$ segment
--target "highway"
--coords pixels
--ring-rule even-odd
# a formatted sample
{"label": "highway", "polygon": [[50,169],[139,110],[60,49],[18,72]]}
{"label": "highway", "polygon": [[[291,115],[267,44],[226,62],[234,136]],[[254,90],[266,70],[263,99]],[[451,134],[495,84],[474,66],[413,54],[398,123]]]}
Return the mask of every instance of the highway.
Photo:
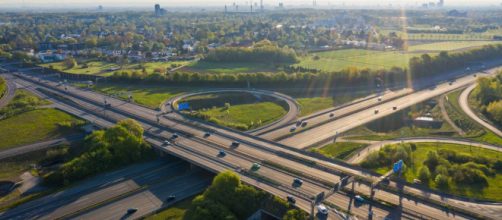
{"label": "highway", "polygon": [[494,133],[500,137],[502,137],[502,131],[492,124],[480,118],[477,114],[473,112],[469,105],[468,100],[469,94],[476,88],[477,84],[473,84],[466,88],[461,94],[458,100],[460,106],[465,113],[473,120],[481,125]]}
{"label": "highway", "polygon": [[9,75],[3,74],[0,75],[6,80],[7,91],[6,89],[6,91],[0,99],[0,108],[2,108],[7,105],[14,96],[15,94],[16,86],[13,82]]}
{"label": "highway", "polygon": [[[419,91],[381,104],[352,114],[347,117],[343,117],[325,124],[300,132],[293,136],[280,140],[279,143],[299,149],[302,149],[321,144],[330,142],[334,136],[338,134],[380,118],[391,114],[416,104],[448,92],[472,84],[478,79],[471,74],[460,78],[450,84],[451,83],[443,83],[432,88]],[[497,68],[489,70],[489,73],[477,73],[477,76],[489,76],[494,74]]]}
{"label": "highway", "polygon": [[[209,138],[217,138],[220,143],[229,143],[225,145],[217,144],[218,146],[212,154],[201,157],[192,161],[197,164],[203,159],[206,160],[217,154],[217,150],[225,146],[229,147],[231,141],[237,139],[242,141],[241,146],[237,148],[237,152],[240,156],[239,163],[246,163],[243,167],[252,162],[260,162],[261,157],[257,156],[257,152],[261,152],[278,163],[312,176],[307,178],[313,180],[312,185],[305,185],[305,191],[300,191],[291,188],[290,184],[295,176],[286,172],[271,169],[269,174],[267,169],[263,169],[265,174],[271,179],[279,181],[286,188],[282,189],[282,195],[286,193],[313,193],[310,191],[316,191],[314,195],[321,191],[325,191],[330,188],[317,185],[317,177],[329,182],[335,182],[336,180],[330,172],[320,170],[318,166],[314,168],[298,162],[283,157],[284,155],[279,156],[272,154],[270,150],[280,151],[288,151],[283,148],[272,143],[249,136],[238,133],[234,133],[235,136],[231,140],[225,133],[232,133],[228,130],[217,128],[213,128],[214,135]],[[116,114],[115,111],[120,111],[122,115],[126,111],[136,114],[145,115],[139,118],[145,118],[151,121],[155,121],[156,116],[150,110],[118,100],[107,98],[112,106],[111,111],[107,111],[109,115]],[[401,201],[406,210],[417,210],[421,213],[442,218],[450,217],[442,210],[429,205],[424,205],[419,202]],[[161,125],[171,128],[180,129],[197,137],[202,137],[205,131],[200,129],[201,125],[193,126],[199,129],[195,129],[177,121],[171,121],[161,117]],[[67,92],[73,96],[77,96],[81,99],[94,99],[95,102],[101,102],[104,98],[102,95],[87,91],[78,90],[70,87]],[[369,174],[349,167],[338,165],[317,159],[313,158],[309,158],[317,163],[335,170],[339,169],[362,176],[368,176]],[[204,142],[200,148],[193,147],[195,144],[193,138],[185,138],[194,145],[186,146],[182,149],[175,147],[169,148],[170,152],[176,154],[172,149],[181,150],[192,150],[189,154],[193,156],[193,150],[198,150],[197,155],[207,153],[207,147],[208,143]],[[400,203],[399,197],[392,193],[379,190],[375,196],[380,199],[396,204]],[[344,199],[349,201],[349,204],[341,205],[338,207],[350,207],[350,198],[342,194],[336,194],[333,198],[334,203]],[[151,122],[145,124],[146,130],[150,133],[155,133],[159,131],[151,130]],[[360,216],[366,216],[367,212],[361,212],[353,206],[354,213]],[[215,162],[213,159],[211,162],[202,164],[202,166],[211,169]],[[363,185],[357,185],[356,190],[364,193],[367,188]],[[88,103],[81,103],[79,108],[87,105],[96,110],[100,108]],[[266,190],[281,196],[281,192],[275,192],[277,188],[273,190]],[[256,146],[264,144],[269,151],[265,150]],[[251,157],[240,151],[242,149],[247,150]],[[161,132],[167,132],[165,136],[169,135],[165,128],[159,128]],[[253,185],[257,184],[252,181],[247,180],[243,178],[247,182]],[[305,155],[301,154],[296,156],[308,158]],[[231,164],[237,162],[233,162],[227,167],[236,168]],[[283,178],[276,178],[282,175],[287,175]],[[287,154],[292,154],[297,152],[291,151]],[[78,100],[72,100],[75,102],[82,102]],[[184,158],[189,158],[186,154]],[[261,169],[257,172],[261,174]],[[386,212],[383,208],[381,212]],[[377,175],[371,178],[377,178]],[[78,95],[74,94],[78,91]],[[308,190],[311,188],[315,190]]]}
{"label": "highway", "polygon": [[348,163],[357,164],[362,162],[364,158],[365,158],[372,152],[378,151],[380,149],[384,146],[389,145],[403,143],[443,143],[456,144],[477,147],[483,148],[496,151],[502,152],[502,148],[499,146],[481,143],[476,142],[464,139],[447,138],[429,137],[417,137],[415,138],[403,138],[391,140],[376,142],[372,143],[363,150],[346,160]]}

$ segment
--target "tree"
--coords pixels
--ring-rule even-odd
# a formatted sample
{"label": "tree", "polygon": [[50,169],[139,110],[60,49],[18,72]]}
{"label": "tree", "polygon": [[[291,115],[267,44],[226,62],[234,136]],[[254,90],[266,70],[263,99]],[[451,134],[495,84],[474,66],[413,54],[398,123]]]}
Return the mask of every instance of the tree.
{"label": "tree", "polygon": [[426,166],[422,166],[420,170],[419,171],[418,177],[423,183],[427,183],[429,181],[431,174],[428,167]]}
{"label": "tree", "polygon": [[498,100],[500,101],[491,102],[487,107],[486,110],[489,115],[498,123],[502,125],[502,100]]}
{"label": "tree", "polygon": [[448,178],[447,176],[440,174],[436,176],[435,181],[436,184],[438,188],[440,188],[445,189],[449,187]]}
{"label": "tree", "polygon": [[306,213],[301,211],[297,209],[291,209],[290,211],[289,209],[283,217],[283,220],[307,220],[309,217]]}
{"label": "tree", "polygon": [[66,57],[63,63],[66,68],[69,69],[73,68],[77,66],[77,62],[75,58],[71,57],[67,57],[67,59]]}
{"label": "tree", "polygon": [[424,165],[426,165],[429,169],[429,171],[435,171],[436,166],[439,164],[439,157],[437,153],[438,152],[433,151],[429,151],[427,155],[427,157],[425,161],[424,160]]}

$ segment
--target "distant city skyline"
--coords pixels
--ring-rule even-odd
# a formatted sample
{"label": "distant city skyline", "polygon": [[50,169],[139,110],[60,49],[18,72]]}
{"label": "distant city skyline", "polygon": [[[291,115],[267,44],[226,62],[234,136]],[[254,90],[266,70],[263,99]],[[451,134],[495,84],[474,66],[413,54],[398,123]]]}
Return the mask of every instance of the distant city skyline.
{"label": "distant city skyline", "polygon": [[[235,2],[239,5],[249,5],[251,2],[259,4],[260,0],[173,0],[0,0],[1,4],[6,7],[52,7],[56,8],[73,7],[97,7],[98,5],[102,5],[106,7],[153,7],[154,4],[159,4],[163,7],[199,6],[217,6],[230,5]],[[414,6],[418,6],[424,3],[435,2],[436,4],[440,0],[382,0],[378,1],[370,0],[317,0],[317,6],[339,5],[352,6],[386,6],[391,5],[396,6],[401,5]],[[501,5],[502,0],[480,0],[476,1],[468,0],[445,0],[445,6],[480,6]],[[312,5],[313,0],[264,0],[264,5],[275,6],[282,2],[283,2],[285,6],[291,6]]]}

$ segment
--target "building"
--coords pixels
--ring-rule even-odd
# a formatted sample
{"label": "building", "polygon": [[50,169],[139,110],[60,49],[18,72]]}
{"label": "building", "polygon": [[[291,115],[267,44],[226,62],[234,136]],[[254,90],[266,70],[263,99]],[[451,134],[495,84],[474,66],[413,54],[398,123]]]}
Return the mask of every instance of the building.
{"label": "building", "polygon": [[159,17],[164,15],[166,14],[166,10],[160,7],[160,4],[155,4],[154,8],[154,12],[155,16]]}

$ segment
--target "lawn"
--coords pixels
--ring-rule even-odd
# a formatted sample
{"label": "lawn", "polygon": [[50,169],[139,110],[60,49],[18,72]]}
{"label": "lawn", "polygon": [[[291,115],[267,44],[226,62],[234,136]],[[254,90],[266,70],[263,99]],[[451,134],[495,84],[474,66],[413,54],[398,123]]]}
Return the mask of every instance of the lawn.
{"label": "lawn", "polygon": [[70,69],[69,70],[66,66],[65,67],[63,62],[49,63],[45,64],[41,64],[41,66],[49,68],[50,67],[57,70],[68,73],[75,74],[76,74],[99,75],[107,73],[110,68],[118,68],[119,66],[115,64],[98,61],[89,61],[91,62],[86,62],[86,63],[88,67],[84,69],[83,63],[78,63],[78,65]]}
{"label": "lawn", "polygon": [[410,58],[421,55],[420,54],[391,51],[380,51],[360,49],[346,49],[342,50],[337,50],[313,53],[300,58],[300,62],[293,65],[308,68],[319,69],[325,71],[338,71],[351,67],[377,69],[386,69],[394,67],[398,67],[407,68]]}
{"label": "lawn", "polygon": [[192,63],[187,66],[184,70],[196,72],[220,73],[239,73],[262,72],[273,72],[277,70],[277,69],[274,65],[266,63],[238,63],[224,62],[220,63],[210,62],[198,61],[200,62]]}
{"label": "lawn", "polygon": [[328,157],[344,160],[350,157],[366,147],[368,145],[366,144],[357,143],[349,142],[335,142],[337,143],[332,143],[322,147],[322,148],[318,149],[314,149],[311,151],[316,152],[322,154]]}
{"label": "lawn", "polygon": [[130,84],[108,83],[100,83],[96,86],[92,88],[97,91],[108,95],[112,95],[122,99],[127,99],[129,94],[131,94],[135,103],[154,109],[158,108],[162,102],[173,97],[190,90],[190,88],[173,87],[157,86],[146,85]]}
{"label": "lawn", "polygon": [[411,52],[420,51],[448,51],[465,49],[475,47],[480,47],[484,45],[495,44],[499,44],[502,42],[498,41],[447,41],[443,42],[437,42],[433,43],[421,44],[408,47],[408,51],[413,51]]}
{"label": "lawn", "polygon": [[330,97],[314,97],[312,98],[298,98],[296,99],[299,104],[301,109],[300,116],[305,116],[321,110],[333,107],[335,105],[335,101],[334,98]]}
{"label": "lawn", "polygon": [[247,130],[259,127],[270,123],[279,119],[286,114],[288,108],[286,103],[269,96],[263,96],[257,97],[252,94],[243,92],[230,92],[228,93],[223,93],[207,94],[188,97],[180,102],[188,102],[192,111],[188,114],[220,125],[230,127],[241,130]]}
{"label": "lawn", "polygon": [[[442,149],[446,149],[455,151],[458,153],[462,153],[475,156],[477,155],[492,159],[498,159],[502,158],[502,153],[497,151],[463,145],[439,143],[416,143],[417,149],[413,151],[412,155],[414,163],[410,168],[408,168],[404,174],[404,178],[409,182],[413,182],[414,179],[418,178],[418,172],[422,166],[424,166],[422,162],[427,158],[427,153],[430,151],[436,151]],[[451,194],[470,197],[480,199],[486,199],[498,201],[502,201],[502,175],[499,170],[495,176],[487,176],[488,183],[488,187],[483,188],[474,185],[466,186],[456,186],[450,179],[450,188],[446,191]],[[390,170],[390,167],[379,167],[374,170],[383,173]],[[429,187],[436,189],[435,183],[431,180]]]}
{"label": "lawn", "polygon": [[183,219],[186,212],[190,207],[192,200],[196,197],[194,196],[195,197],[190,197],[176,203],[168,208],[157,213],[153,215],[146,217],[145,220],[181,220]]}
{"label": "lawn", "polygon": [[33,143],[44,140],[53,139],[63,136],[76,131],[69,129],[62,130],[58,125],[58,123],[71,122],[78,122],[80,120],[70,115],[55,109],[38,109],[19,114],[0,121],[0,145],[0,150],[3,150],[17,146]]}
{"label": "lawn", "polygon": [[6,82],[1,76],[0,79],[0,97],[1,99],[4,94],[7,88]]}

